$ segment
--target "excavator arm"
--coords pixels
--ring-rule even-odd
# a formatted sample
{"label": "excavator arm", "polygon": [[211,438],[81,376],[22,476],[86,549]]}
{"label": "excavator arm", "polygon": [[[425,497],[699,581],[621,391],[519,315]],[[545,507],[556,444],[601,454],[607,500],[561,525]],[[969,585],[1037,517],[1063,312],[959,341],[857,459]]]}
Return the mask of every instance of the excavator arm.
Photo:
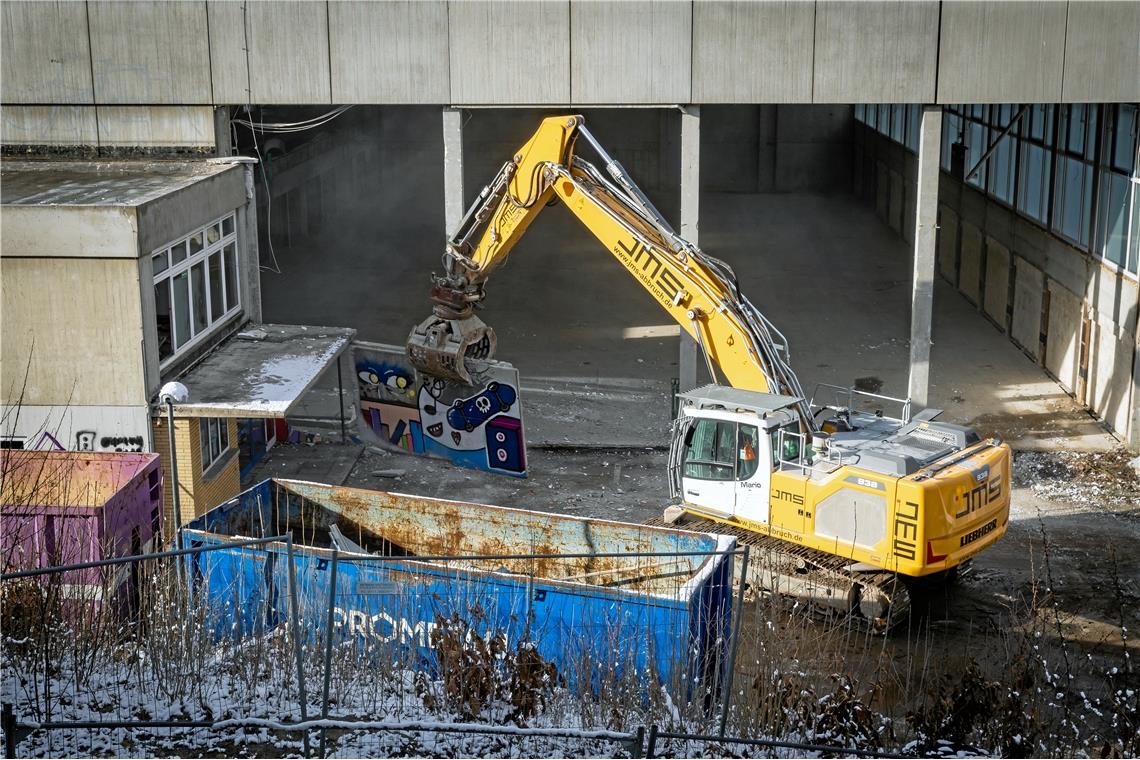
{"label": "excavator arm", "polygon": [[[495,348],[494,331],[473,314],[475,306],[485,297],[484,283],[503,262],[536,217],[554,198],[562,202],[654,299],[700,345],[713,379],[736,388],[803,398],[803,392],[789,363],[786,340],[740,291],[731,268],[677,235],[620,164],[612,159],[585,128],[582,116],[549,117],[482,191],[446,244],[443,276],[436,276],[432,291],[434,314],[414,329],[408,341],[408,356],[416,367],[433,376],[471,382],[464,360],[491,358]],[[605,164],[606,174],[574,153],[578,137],[585,137]],[[806,432],[816,428],[806,401],[797,404]]]}

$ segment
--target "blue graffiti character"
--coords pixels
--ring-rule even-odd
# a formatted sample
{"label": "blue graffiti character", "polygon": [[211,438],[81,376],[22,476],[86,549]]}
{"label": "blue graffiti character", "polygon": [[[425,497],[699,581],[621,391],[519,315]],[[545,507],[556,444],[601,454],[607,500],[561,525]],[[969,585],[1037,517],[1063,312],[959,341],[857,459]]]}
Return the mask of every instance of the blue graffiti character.
{"label": "blue graffiti character", "polygon": [[496,414],[508,411],[517,399],[517,393],[513,387],[492,381],[488,384],[483,392],[467,399],[457,399],[447,414],[447,421],[453,428],[471,432]]}

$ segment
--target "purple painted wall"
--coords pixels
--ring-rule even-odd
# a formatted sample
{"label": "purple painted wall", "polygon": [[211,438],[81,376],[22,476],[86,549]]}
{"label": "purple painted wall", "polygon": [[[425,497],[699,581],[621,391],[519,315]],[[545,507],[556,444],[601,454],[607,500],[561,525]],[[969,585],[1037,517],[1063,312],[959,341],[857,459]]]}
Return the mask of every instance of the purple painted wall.
{"label": "purple painted wall", "polygon": [[[151,550],[159,545],[163,495],[162,478],[158,454],[105,452],[27,451],[0,452],[0,565],[6,571],[113,558]],[[89,586],[103,587],[99,569],[67,574],[64,583],[77,592]],[[110,591],[118,591],[130,575],[130,565],[125,565],[113,578]]]}

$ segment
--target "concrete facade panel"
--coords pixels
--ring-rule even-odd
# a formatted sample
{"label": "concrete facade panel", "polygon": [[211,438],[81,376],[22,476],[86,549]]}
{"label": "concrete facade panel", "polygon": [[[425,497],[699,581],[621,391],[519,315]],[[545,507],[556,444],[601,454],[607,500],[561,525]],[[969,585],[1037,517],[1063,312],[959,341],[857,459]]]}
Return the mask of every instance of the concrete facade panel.
{"label": "concrete facade panel", "polygon": [[1010,334],[1014,341],[1034,359],[1039,359],[1040,349],[1041,316],[1044,287],[1044,277],[1041,270],[1015,256],[1015,289]]}
{"label": "concrete facade panel", "polygon": [[576,104],[666,103],[691,103],[693,7],[691,2],[670,2],[666,0],[647,2],[599,2],[572,0],[570,4],[571,44],[571,101]]}
{"label": "concrete facade panel", "polygon": [[503,0],[479,0],[475,2],[449,2],[448,9],[451,90],[450,104],[562,104],[570,102],[570,7],[568,2],[515,3]]}
{"label": "concrete facade panel", "polygon": [[3,395],[22,388],[22,403],[31,405],[124,406],[146,404],[143,375],[141,313],[138,295],[138,268],[135,260],[7,258],[2,259],[3,275],[0,279],[0,306],[4,328],[4,354],[2,375]]}
{"label": "concrete facade panel", "polygon": [[1061,97],[1062,102],[1134,102],[1140,100],[1140,33],[1140,2],[1069,2],[1068,6],[1063,79]]}
{"label": "concrete facade panel", "polygon": [[1131,412],[1131,383],[1126,381],[1132,370],[1135,338],[1132,334],[1115,326],[1108,320],[1101,318],[1094,323],[1093,354],[1090,363],[1090,376],[1089,381],[1090,395],[1089,402],[1092,409],[1106,421],[1113,430],[1123,433],[1127,431],[1127,425]]}
{"label": "concrete facade panel", "polygon": [[957,213],[946,206],[941,206],[940,211],[938,250],[938,262],[939,270],[943,277],[953,285],[957,285],[957,257],[959,221]]}
{"label": "concrete facade panel", "polygon": [[939,52],[937,101],[943,103],[1056,102],[1060,100],[1065,44],[1066,2],[1018,2],[1006,0],[994,2],[943,2]]}
{"label": "concrete facade panel", "polygon": [[245,4],[220,0],[210,0],[207,4],[212,87],[214,102],[222,104],[241,104],[252,102],[249,89],[249,72],[245,38]]}
{"label": "concrete facade panel", "polygon": [[28,448],[38,445],[45,433],[50,434],[60,445],[69,450],[116,451],[153,451],[149,406],[144,403],[133,405],[79,405],[75,404],[35,405],[21,404],[19,415],[12,415],[11,424],[5,427],[4,434],[24,437]]}
{"label": "concrete facade panel", "polygon": [[246,35],[248,39],[249,81],[252,102],[271,104],[326,104],[332,102],[329,69],[328,9],[326,3],[309,0],[290,2],[283,0],[269,0],[245,4]]}
{"label": "concrete facade panel", "polygon": [[935,2],[820,2],[816,3],[815,50],[812,101],[818,103],[914,103],[933,102],[938,56],[938,30],[939,4]]}
{"label": "concrete facade panel", "polygon": [[91,106],[5,106],[0,112],[0,139],[7,145],[95,145],[99,142],[95,108]]}
{"label": "concrete facade panel", "polygon": [[1094,264],[1091,271],[1085,296],[1091,310],[1117,324],[1129,326],[1136,324],[1138,289],[1137,282],[1123,276],[1115,270]]}
{"label": "concrete facade panel", "polygon": [[352,2],[330,2],[329,9],[332,97],[335,103],[447,103],[450,98],[448,51],[448,6],[444,3],[408,2]]}
{"label": "concrete facade panel", "polygon": [[215,143],[213,109],[209,106],[98,106],[99,145],[110,147],[186,147],[202,149],[212,148]]}
{"label": "concrete facade panel", "polygon": [[1045,365],[1049,372],[1054,375],[1067,391],[1074,393],[1077,389],[1080,337],[1082,326],[1082,310],[1081,299],[1070,291],[1053,281],[1049,281],[1050,304],[1048,317]]}
{"label": "concrete facade panel", "polygon": [[86,4],[76,2],[27,2],[12,0],[0,4],[0,76],[3,82],[2,97],[3,103],[44,104],[93,104],[92,76]]}
{"label": "concrete facade panel", "polygon": [[209,40],[205,2],[105,1],[88,4],[92,68],[96,103],[104,104],[208,104],[212,102]]}
{"label": "concrete facade panel", "polygon": [[1009,250],[991,237],[986,238],[986,260],[983,301],[985,313],[1004,331],[1006,326],[1009,284],[1010,258]]}
{"label": "concrete facade panel", "polygon": [[138,251],[147,254],[246,204],[246,196],[244,170],[238,165],[228,171],[201,180],[179,190],[167,194],[138,208]]}
{"label": "concrete facade panel", "polygon": [[129,208],[68,206],[20,206],[8,205],[0,208],[0,225],[3,229],[3,260],[6,266],[9,257],[70,258],[115,258],[138,259],[135,210]]}
{"label": "concrete facade panel", "polygon": [[972,303],[978,306],[981,302],[979,286],[982,262],[982,251],[983,239],[980,230],[970,222],[963,220],[961,227],[961,235],[958,276],[958,287],[960,291]]}
{"label": "concrete facade panel", "polygon": [[815,5],[802,2],[750,2],[713,0],[693,3],[692,101],[700,103],[811,103],[815,23]]}

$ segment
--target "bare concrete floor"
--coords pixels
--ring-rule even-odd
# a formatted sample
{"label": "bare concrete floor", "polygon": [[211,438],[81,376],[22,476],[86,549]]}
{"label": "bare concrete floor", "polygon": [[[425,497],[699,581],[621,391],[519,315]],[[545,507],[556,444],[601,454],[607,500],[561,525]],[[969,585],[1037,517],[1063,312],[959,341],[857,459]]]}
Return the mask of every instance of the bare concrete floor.
{"label": "bare concrete floor", "polygon": [[[555,207],[537,221],[490,284],[483,318],[499,332],[499,357],[520,367],[529,441],[533,445],[608,446],[659,446],[666,442],[670,412],[669,383],[677,374],[676,338],[623,338],[624,328],[666,324],[666,316],[564,209]],[[848,196],[705,193],[702,197],[701,247],[733,265],[745,292],[789,338],[793,363],[808,394],[818,382],[849,386],[856,381],[889,395],[905,395],[907,386],[911,264],[909,247],[865,205]],[[442,233],[431,226],[384,218],[383,211],[351,220],[372,244],[347,248],[328,244],[332,231],[276,252],[283,274],[263,277],[265,320],[357,327],[361,338],[401,344],[413,324],[428,314],[428,274],[437,268]],[[1116,442],[1103,428],[954,289],[938,279],[934,307],[931,404],[946,410],[945,419],[976,425],[983,435],[997,434],[1022,449],[1105,449]]]}

